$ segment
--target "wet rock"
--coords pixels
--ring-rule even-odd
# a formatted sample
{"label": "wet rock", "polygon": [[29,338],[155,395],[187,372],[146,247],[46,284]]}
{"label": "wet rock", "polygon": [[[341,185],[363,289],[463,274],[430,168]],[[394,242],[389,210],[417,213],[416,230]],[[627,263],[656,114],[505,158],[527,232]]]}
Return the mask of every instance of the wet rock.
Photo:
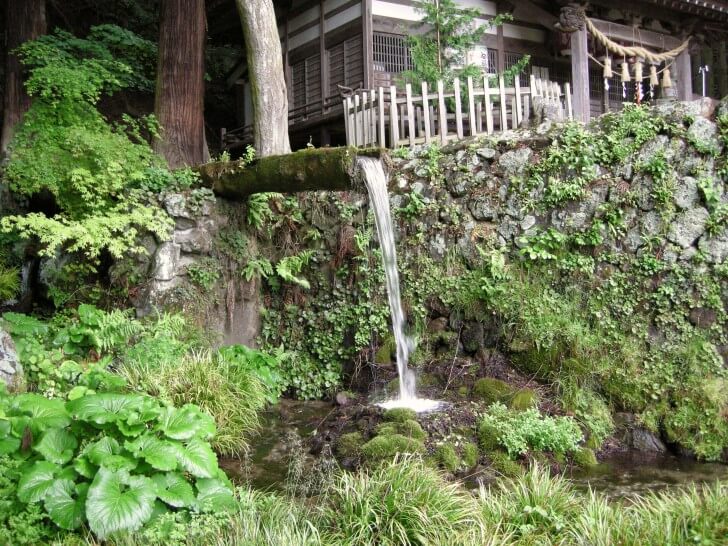
{"label": "wet rock", "polygon": [[692,324],[700,328],[709,328],[717,321],[717,314],[715,310],[702,307],[691,309],[689,315],[689,319]]}
{"label": "wet rock", "polygon": [[448,178],[447,183],[448,188],[452,195],[456,197],[462,197],[467,193],[473,182],[473,178],[467,173],[459,173]]}
{"label": "wet rock", "polygon": [[339,391],[335,396],[335,400],[336,404],[340,406],[345,407],[352,405],[356,400],[355,396],[351,393],[346,391]]}
{"label": "wet rock", "polygon": [[165,242],[157,250],[154,260],[154,268],[152,276],[154,280],[165,281],[169,281],[173,279],[177,272],[181,249],[180,245],[170,242]]}
{"label": "wet rock", "polygon": [[483,326],[480,322],[474,321],[466,322],[460,335],[464,350],[469,353],[472,354],[476,353],[484,344],[484,331]]}
{"label": "wet rock", "polygon": [[447,330],[448,319],[445,317],[440,317],[430,321],[427,327],[427,331],[431,333],[438,333],[443,332]]}
{"label": "wet rock", "polygon": [[702,206],[697,208],[688,210],[676,215],[672,223],[668,232],[667,239],[686,249],[693,244],[704,232],[706,223],[709,217],[709,212]]}
{"label": "wet rock", "polygon": [[700,240],[698,244],[698,248],[704,255],[707,262],[712,263],[720,263],[724,261],[728,258],[728,229],[724,228],[721,232],[713,236],[704,235]]}
{"label": "wet rock", "polygon": [[663,453],[667,451],[665,444],[653,433],[642,427],[636,427],[631,431],[632,443],[632,447],[638,451]]}
{"label": "wet rock", "polygon": [[163,201],[164,208],[171,216],[180,218],[191,219],[194,217],[187,208],[187,204],[184,195],[177,193],[171,193],[166,195]]}
{"label": "wet rock", "polygon": [[174,243],[179,244],[182,252],[201,254],[209,253],[211,251],[213,242],[210,230],[206,229],[194,228],[182,231],[175,231],[173,238]]}
{"label": "wet rock", "polygon": [[525,172],[533,152],[528,148],[519,148],[519,149],[506,152],[501,155],[498,161],[498,165],[507,178],[522,176]]}
{"label": "wet rock", "polygon": [[496,154],[497,153],[495,149],[487,147],[485,147],[476,150],[476,154],[484,159],[488,159],[489,160],[495,158]]}
{"label": "wet rock", "polygon": [[13,341],[10,335],[5,331],[0,328],[0,381],[4,381],[10,390],[12,390],[21,384],[23,379],[23,369]]}
{"label": "wet rock", "polygon": [[698,117],[691,125],[687,132],[687,138],[695,147],[699,151],[703,152],[718,149],[718,139],[717,141],[718,130],[717,125],[713,122],[703,117]]}
{"label": "wet rock", "polygon": [[497,207],[492,203],[488,197],[481,196],[471,200],[468,204],[468,208],[475,219],[480,221],[485,220],[489,221],[495,219],[497,215]]}

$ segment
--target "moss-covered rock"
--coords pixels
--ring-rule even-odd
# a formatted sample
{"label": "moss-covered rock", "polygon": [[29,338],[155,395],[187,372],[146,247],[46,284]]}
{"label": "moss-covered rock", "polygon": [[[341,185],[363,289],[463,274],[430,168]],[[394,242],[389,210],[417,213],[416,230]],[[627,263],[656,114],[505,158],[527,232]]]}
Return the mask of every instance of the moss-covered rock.
{"label": "moss-covered rock", "polygon": [[582,448],[573,453],[573,461],[575,465],[585,468],[595,467],[598,463],[596,456],[593,450],[588,448]]}
{"label": "moss-covered rock", "polygon": [[396,347],[395,342],[393,336],[389,336],[383,341],[381,345],[378,349],[375,354],[375,363],[380,364],[389,364],[395,361],[394,355],[396,351]]}
{"label": "moss-covered rock", "polygon": [[486,452],[489,452],[498,449],[500,445],[498,438],[498,433],[495,427],[486,423],[481,423],[478,429],[478,439],[480,447]]}
{"label": "moss-covered rock", "polygon": [[417,415],[415,411],[411,409],[407,408],[393,408],[384,412],[383,417],[384,421],[391,422],[397,422],[401,423],[410,420],[416,420]]}
{"label": "moss-covered rock", "polygon": [[362,447],[364,443],[364,438],[360,432],[351,432],[353,433],[342,434],[338,439],[336,443],[336,453],[342,457],[355,457],[359,456]]}
{"label": "moss-covered rock", "polygon": [[469,391],[468,387],[464,386],[460,386],[457,390],[457,394],[461,397],[465,398],[469,395]]}
{"label": "moss-covered rock", "polygon": [[516,477],[523,473],[523,469],[519,463],[509,458],[509,456],[504,451],[494,451],[487,454],[491,462],[491,466],[500,474],[507,477]]}
{"label": "moss-covered rock", "polygon": [[466,442],[462,448],[462,462],[465,468],[470,469],[476,466],[479,460],[480,456],[479,451],[477,445],[471,442]]}
{"label": "moss-covered rock", "polygon": [[391,458],[398,454],[405,453],[423,453],[425,448],[423,442],[400,434],[387,434],[376,436],[363,445],[361,449],[361,453],[367,461],[373,462]]}
{"label": "moss-covered rock", "polygon": [[521,389],[514,394],[509,403],[510,408],[517,411],[523,411],[527,409],[538,405],[539,397],[535,391],[531,389]]}
{"label": "moss-covered rock", "polygon": [[501,402],[508,398],[512,391],[508,384],[503,381],[493,378],[481,378],[475,382],[473,389],[473,396],[478,398],[488,404],[491,404],[497,402]]}
{"label": "moss-covered rock", "polygon": [[454,473],[461,467],[461,461],[454,447],[451,443],[447,442],[436,449],[436,456],[439,463],[447,470]]}
{"label": "moss-covered rock", "polygon": [[386,422],[379,425],[376,430],[376,435],[385,435],[400,434],[407,437],[419,440],[423,440],[427,437],[427,433],[422,428],[418,422],[412,419],[408,419],[402,422]]}

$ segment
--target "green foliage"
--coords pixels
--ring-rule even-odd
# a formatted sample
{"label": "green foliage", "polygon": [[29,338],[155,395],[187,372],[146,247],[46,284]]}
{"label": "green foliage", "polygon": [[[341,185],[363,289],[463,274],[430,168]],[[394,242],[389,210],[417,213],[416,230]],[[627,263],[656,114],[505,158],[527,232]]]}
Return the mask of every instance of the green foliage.
{"label": "green foliage", "polygon": [[314,254],[313,250],[305,250],[293,256],[287,256],[283,258],[276,264],[275,269],[277,275],[285,282],[292,283],[307,289],[311,287],[309,281],[304,278],[299,276],[304,267],[307,266]]}
{"label": "green foliage", "polygon": [[364,438],[360,432],[354,432],[350,433],[344,434],[337,439],[336,446],[336,453],[341,457],[358,457],[360,454],[361,448],[364,443]]}
{"label": "green foliage", "polygon": [[230,345],[219,349],[220,356],[226,361],[228,365],[252,373],[257,376],[267,390],[267,399],[269,403],[275,403],[283,392],[286,386],[280,371],[283,360],[290,357],[280,350],[273,354],[266,353],[241,345]]}
{"label": "green foliage", "polygon": [[564,408],[573,413],[580,424],[588,433],[588,442],[589,447],[598,449],[603,443],[614,432],[614,425],[610,410],[605,401],[590,389],[582,388],[571,382],[559,385],[559,398]]}
{"label": "green foliage", "polygon": [[569,417],[554,417],[541,415],[538,409],[532,407],[520,412],[509,410],[503,405],[499,403],[494,403],[482,418],[480,424],[481,429],[490,429],[495,431],[498,443],[506,449],[511,457],[526,454],[529,450],[544,451],[552,451],[558,453],[567,453],[575,450],[583,439],[581,431],[575,421]]}
{"label": "green foliage", "polygon": [[461,460],[454,447],[451,443],[444,443],[438,447],[435,453],[437,460],[444,468],[450,472],[455,472],[461,467]]}
{"label": "green foliage", "polygon": [[456,485],[445,482],[438,473],[428,468],[419,460],[410,458],[385,464],[367,473],[343,474],[336,482],[328,493],[322,524],[326,532],[325,541],[332,544],[347,545],[379,544],[383,546],[406,545],[447,544],[460,537],[462,545],[469,543],[467,536],[473,537],[484,531],[480,526],[473,500]]}
{"label": "green foliage", "polygon": [[9,300],[15,297],[18,293],[20,286],[20,279],[19,270],[14,267],[8,267],[0,263],[0,302]]}
{"label": "green foliage", "polygon": [[100,540],[116,532],[137,530],[150,520],[153,512],[162,513],[180,509],[206,511],[222,508],[233,497],[226,478],[218,468],[216,458],[208,442],[216,432],[211,418],[191,404],[178,408],[164,405],[149,396],[110,393],[88,394],[65,403],[33,394],[9,395],[0,385],[0,444],[3,454],[25,461],[17,482],[16,500],[24,505],[42,506],[44,516],[61,529],[73,530],[85,523]]}
{"label": "green foliage", "polygon": [[537,407],[538,405],[539,398],[537,393],[531,389],[521,389],[515,392],[509,402],[510,409],[518,411],[522,411],[531,408]]}
{"label": "green foliage", "polygon": [[[29,71],[26,87],[35,100],[16,130],[10,149],[9,161],[4,175],[12,191],[21,199],[46,191],[54,198],[59,210],[53,217],[41,212],[4,216],[1,225],[3,231],[16,233],[22,238],[39,240],[41,254],[53,257],[60,250],[82,256],[87,262],[86,273],[93,272],[102,251],[107,250],[114,259],[145,251],[138,241],[140,233],[149,232],[164,240],[171,227],[171,221],[145,188],[155,184],[146,180],[157,177],[162,165],[142,136],[157,134],[157,123],[149,117],[137,121],[125,115],[118,123],[109,123],[95,107],[102,94],[109,94],[124,88],[150,89],[152,81],[145,71],[156,63],[154,45],[116,26],[93,27],[86,39],[77,38],[63,31],[41,37],[19,47],[18,54]],[[75,281],[78,285],[87,279],[83,278]],[[68,267],[79,265],[72,261]]]}
{"label": "green foliage", "polygon": [[581,467],[587,468],[596,466],[598,463],[594,452],[592,449],[585,447],[586,448],[581,448],[575,451],[573,457],[574,464]]}
{"label": "green foliage", "polygon": [[507,453],[498,449],[489,452],[488,455],[492,467],[500,476],[509,477],[515,477],[520,475],[523,473],[523,469],[519,463],[511,459]]}
{"label": "green foliage", "polygon": [[[235,456],[248,451],[250,438],[260,425],[258,413],[266,404],[266,388],[253,368],[254,364],[239,350],[220,355],[207,352],[188,354],[178,361],[166,362],[159,365],[125,364],[120,372],[134,388],[176,405],[194,404],[213,417],[218,433],[211,441],[212,447],[219,453]],[[267,360],[261,355],[259,360]]]}
{"label": "green foliage", "polygon": [[281,196],[280,194],[272,193],[257,193],[248,197],[247,208],[247,222],[254,230],[259,230],[274,217],[273,211],[270,207],[270,200]]}
{"label": "green foliage", "polygon": [[205,291],[209,291],[213,289],[221,277],[220,264],[215,258],[206,257],[194,262],[187,267],[186,273],[190,281]]}

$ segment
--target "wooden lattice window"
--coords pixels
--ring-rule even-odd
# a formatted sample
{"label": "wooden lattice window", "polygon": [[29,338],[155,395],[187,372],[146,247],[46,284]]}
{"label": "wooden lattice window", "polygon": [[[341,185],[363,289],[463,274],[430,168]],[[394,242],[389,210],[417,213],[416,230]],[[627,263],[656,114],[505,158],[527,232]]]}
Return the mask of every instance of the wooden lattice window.
{"label": "wooden lattice window", "polygon": [[292,65],[292,94],[293,108],[297,109],[321,100],[321,70],[320,55],[317,54],[302,60]]}
{"label": "wooden lattice window", "polygon": [[328,96],[335,96],[339,94],[339,90],[338,85],[355,88],[361,84],[363,79],[363,62],[362,35],[359,34],[328,49],[327,52],[329,71],[329,85]]}
{"label": "wooden lattice window", "polygon": [[375,70],[382,72],[395,73],[401,73],[412,69],[413,67],[410,51],[406,36],[379,32],[373,32],[373,60]]}

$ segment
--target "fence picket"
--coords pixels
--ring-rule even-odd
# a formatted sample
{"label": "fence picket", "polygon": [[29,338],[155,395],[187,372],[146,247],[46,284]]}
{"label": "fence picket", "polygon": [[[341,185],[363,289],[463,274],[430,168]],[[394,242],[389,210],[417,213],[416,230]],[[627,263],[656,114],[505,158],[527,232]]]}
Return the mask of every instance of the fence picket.
{"label": "fence picket", "polygon": [[406,102],[408,122],[409,140],[410,146],[414,146],[415,142],[415,128],[414,109],[412,99],[412,91],[411,84],[407,83],[406,86]]}
{"label": "fence picket", "polygon": [[358,113],[360,102],[360,97],[357,93],[354,97],[354,111],[353,120],[354,142],[354,146],[361,146],[363,143],[359,136],[359,132]]}
{"label": "fence picket", "polygon": [[499,74],[499,92],[500,96],[501,116],[501,131],[507,131],[507,102],[505,90],[505,85],[504,78],[503,74]]}
{"label": "fence picket", "polygon": [[572,102],[570,83],[566,81],[565,86],[565,97],[566,101],[568,118],[571,120],[573,119]]}
{"label": "fence picket", "polygon": [[370,111],[370,144],[375,145],[377,144],[377,111],[375,107],[376,97],[376,92],[373,88],[370,93],[370,100],[371,104]]}
{"label": "fence picket", "polygon": [[346,97],[344,101],[344,117],[345,131],[347,143],[352,143],[351,126],[350,116],[351,104],[351,97]]}
{"label": "fence picket", "polygon": [[523,120],[520,84],[520,79],[517,73],[514,77],[515,97],[516,108],[515,113],[515,118],[516,120],[515,127],[519,127]]}
{"label": "fence picket", "polygon": [[429,144],[431,140],[430,114],[428,96],[428,88],[427,83],[423,81],[421,86],[423,107],[424,127],[425,139],[425,143]]}
{"label": "fence picket", "polygon": [[384,90],[382,87],[378,87],[378,113],[379,121],[379,144],[380,148],[386,148],[385,131],[385,118],[384,95]]}
{"label": "fence picket", "polygon": [[448,130],[447,127],[447,115],[445,106],[444,89],[444,85],[441,80],[437,82],[438,104],[438,117],[440,137],[440,143],[444,145],[446,143]]}
{"label": "fence picket", "polygon": [[398,109],[397,102],[397,92],[395,86],[390,86],[390,120],[391,142],[391,146],[393,149],[398,147],[399,141]]}
{"label": "fence picket", "polygon": [[491,101],[490,92],[489,79],[488,75],[484,75],[484,95],[486,114],[486,125],[488,135],[493,134],[494,130],[493,110],[493,106]]}
{"label": "fence picket", "polygon": [[471,136],[477,135],[474,99],[473,78],[469,76],[467,78],[468,108],[469,108],[469,125],[470,123],[469,131]]}
{"label": "fence picket", "polygon": [[462,139],[464,136],[463,129],[462,110],[460,90],[460,83],[459,78],[455,78],[453,83],[454,87],[454,93],[455,105],[456,127],[458,139]]}

